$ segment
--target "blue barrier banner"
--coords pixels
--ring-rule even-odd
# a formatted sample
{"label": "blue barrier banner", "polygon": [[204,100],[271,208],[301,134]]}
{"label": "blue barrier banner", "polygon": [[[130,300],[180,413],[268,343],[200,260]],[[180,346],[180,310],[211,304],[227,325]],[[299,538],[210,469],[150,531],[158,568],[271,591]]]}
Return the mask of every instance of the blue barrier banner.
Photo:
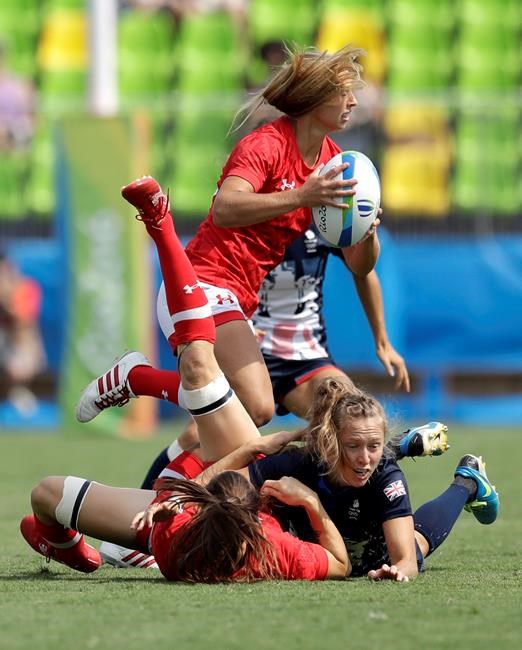
{"label": "blue barrier banner", "polygon": [[[383,290],[386,318],[390,340],[413,368],[497,371],[522,371],[522,236],[465,237],[448,239],[434,237],[392,238],[384,230],[381,234],[382,252],[377,267]],[[325,313],[330,345],[335,358],[347,368],[379,368],[379,363],[375,357],[372,338],[349,274],[341,263],[334,259],[330,261],[325,291]]]}

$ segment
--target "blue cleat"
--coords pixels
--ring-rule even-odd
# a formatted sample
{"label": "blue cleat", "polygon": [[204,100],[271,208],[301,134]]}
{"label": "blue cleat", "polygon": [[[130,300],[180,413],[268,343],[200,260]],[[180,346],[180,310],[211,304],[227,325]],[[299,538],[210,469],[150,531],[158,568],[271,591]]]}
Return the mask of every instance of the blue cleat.
{"label": "blue cleat", "polygon": [[448,427],[440,422],[430,422],[427,424],[413,428],[406,432],[400,440],[399,447],[400,453],[403,457],[426,456],[438,456],[442,454],[450,448],[447,435]]}
{"label": "blue cleat", "polygon": [[478,521],[482,524],[490,524],[494,522],[498,516],[499,506],[499,496],[495,488],[490,482],[486,474],[485,465],[481,457],[477,457],[468,453],[460,461],[455,471],[455,476],[459,476],[473,479],[477,486],[477,493],[474,501],[466,504],[465,509],[473,514]]}

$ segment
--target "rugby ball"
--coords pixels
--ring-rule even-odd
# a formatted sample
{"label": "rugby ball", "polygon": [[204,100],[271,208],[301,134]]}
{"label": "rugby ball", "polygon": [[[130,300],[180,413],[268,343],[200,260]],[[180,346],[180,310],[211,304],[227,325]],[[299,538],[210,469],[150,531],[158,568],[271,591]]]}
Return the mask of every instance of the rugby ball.
{"label": "rugby ball", "polygon": [[331,168],[346,162],[350,165],[338,175],[339,179],[350,179],[355,178],[358,182],[355,187],[356,193],[352,196],[341,197],[338,201],[346,204],[346,208],[336,208],[326,205],[322,205],[312,208],[313,220],[320,237],[328,244],[335,247],[347,247],[358,243],[368,231],[376,218],[380,204],[380,181],[377,171],[369,158],[362,153],[355,151],[345,151],[336,155],[322,168],[320,175],[327,173]]}

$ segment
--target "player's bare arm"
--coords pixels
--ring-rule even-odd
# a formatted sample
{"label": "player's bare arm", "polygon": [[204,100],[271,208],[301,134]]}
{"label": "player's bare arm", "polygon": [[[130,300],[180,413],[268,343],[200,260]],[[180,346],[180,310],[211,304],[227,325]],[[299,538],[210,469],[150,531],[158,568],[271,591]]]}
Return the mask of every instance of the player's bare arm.
{"label": "player's bare arm", "polygon": [[354,275],[361,276],[365,276],[375,267],[380,253],[380,244],[377,232],[377,227],[381,221],[377,218],[365,237],[359,242],[342,250],[345,262]]}
{"label": "player's bare arm", "polygon": [[268,480],[263,483],[260,492],[290,506],[303,507],[307,514],[313,529],[316,533],[319,544],[324,548],[328,556],[328,578],[345,578],[351,571],[351,565],[343,538],[325,510],[318,496],[315,492],[298,480],[292,477],[285,476],[278,480]]}
{"label": "player's bare arm", "polygon": [[264,222],[273,218],[303,207],[325,204],[337,207],[344,207],[334,199],[354,194],[353,186],[357,184],[355,180],[333,180],[335,175],[339,173],[344,166],[335,167],[323,176],[319,176],[320,165],[308,178],[302,186],[295,189],[270,193],[256,193],[250,182],[237,176],[229,176],[223,182],[214,200],[213,209],[213,215],[215,224],[222,227],[235,227],[246,226]]}
{"label": "player's bare arm", "polygon": [[390,376],[395,378],[395,390],[403,388],[406,392],[410,392],[410,383],[408,371],[404,359],[395,349],[388,338],[385,321],[381,285],[376,271],[372,270],[367,276],[352,275],[357,292],[372,332],[377,356]]}
{"label": "player's bare arm", "polygon": [[219,473],[226,470],[233,470],[238,471],[250,481],[247,465],[252,462],[260,455],[269,455],[277,453],[281,451],[290,443],[294,441],[299,440],[302,434],[301,430],[293,431],[281,431],[254,439],[247,442],[206,469],[195,479],[200,485],[205,485],[215,476]]}
{"label": "player's bare arm", "polygon": [[[418,576],[418,570],[413,520],[413,516],[400,517],[383,522],[383,530],[390,560],[390,564],[377,570],[377,576],[372,579],[389,579],[399,581],[408,581],[403,579],[404,576],[409,579]],[[373,574],[369,576],[371,579]]]}

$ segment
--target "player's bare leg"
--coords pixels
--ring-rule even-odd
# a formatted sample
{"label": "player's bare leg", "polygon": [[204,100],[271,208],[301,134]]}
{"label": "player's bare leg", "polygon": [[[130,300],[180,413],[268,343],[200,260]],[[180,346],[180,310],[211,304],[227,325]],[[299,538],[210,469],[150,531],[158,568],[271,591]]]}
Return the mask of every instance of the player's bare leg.
{"label": "player's bare leg", "polygon": [[260,351],[258,342],[247,321],[236,320],[219,325],[216,329],[215,355],[222,370],[242,403],[256,425],[261,426],[270,421],[274,414],[275,409],[270,378],[269,374]]}

